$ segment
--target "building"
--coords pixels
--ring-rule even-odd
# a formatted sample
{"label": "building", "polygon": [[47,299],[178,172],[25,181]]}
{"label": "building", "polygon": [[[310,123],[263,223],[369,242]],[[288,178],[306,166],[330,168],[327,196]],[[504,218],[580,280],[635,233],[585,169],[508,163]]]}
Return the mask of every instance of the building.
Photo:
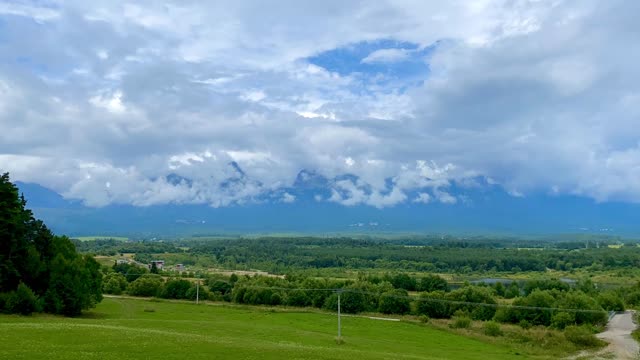
{"label": "building", "polygon": [[152,260],[148,265],[149,269],[152,269],[154,263],[157,266],[155,267],[159,270],[161,270],[164,268],[165,262],[164,260]]}
{"label": "building", "polygon": [[175,270],[180,272],[185,271],[185,266],[182,264],[176,264],[175,266]]}
{"label": "building", "polygon": [[117,259],[116,262],[117,265],[126,264],[128,264],[129,261],[126,259]]}

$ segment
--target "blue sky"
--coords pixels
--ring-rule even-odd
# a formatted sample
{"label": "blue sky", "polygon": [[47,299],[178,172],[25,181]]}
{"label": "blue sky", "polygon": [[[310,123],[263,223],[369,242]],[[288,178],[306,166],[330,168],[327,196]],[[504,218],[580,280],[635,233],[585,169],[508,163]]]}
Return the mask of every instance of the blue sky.
{"label": "blue sky", "polygon": [[[636,65],[640,50],[635,44],[640,28],[635,18],[640,5],[622,1],[482,1],[324,2],[218,2],[212,3],[95,1],[7,1],[0,3],[0,157],[0,170],[10,172],[15,180],[40,184],[87,206],[191,204],[220,208],[258,204],[292,205],[304,200],[347,207],[395,208],[401,206],[454,206],[470,201],[466,194],[496,187],[515,199],[533,199],[539,195],[576,197],[597,203],[638,203],[640,199],[640,75]],[[302,176],[310,176],[323,186],[304,193],[295,188]]]}

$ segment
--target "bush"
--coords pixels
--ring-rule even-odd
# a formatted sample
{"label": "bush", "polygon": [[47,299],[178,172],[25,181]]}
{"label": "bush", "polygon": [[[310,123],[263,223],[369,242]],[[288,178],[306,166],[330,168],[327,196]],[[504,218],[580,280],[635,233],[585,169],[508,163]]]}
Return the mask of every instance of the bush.
{"label": "bush", "polygon": [[24,315],[29,315],[36,311],[37,307],[37,299],[35,295],[31,289],[23,283],[20,283],[16,291],[12,292],[8,298],[5,306],[10,313],[14,313]]}
{"label": "bush", "polygon": [[273,293],[271,296],[270,303],[272,305],[281,305],[282,303],[282,299],[281,295],[277,293]]}
{"label": "bush", "polygon": [[528,321],[523,319],[517,324],[523,329],[528,329],[532,327],[532,324]]}
{"label": "bush", "polygon": [[425,315],[421,315],[420,317],[419,315],[419,321],[422,323],[429,323],[430,319],[429,316]]}
{"label": "bush", "polygon": [[489,321],[484,324],[484,332],[486,335],[495,337],[504,335],[499,324],[493,321]]}
{"label": "bush", "polygon": [[457,329],[462,329],[462,328],[466,329],[470,327],[471,325],[471,318],[470,318],[466,316],[461,316],[459,317],[457,316],[453,318],[453,323],[452,321],[451,327]]}
{"label": "bush", "polygon": [[161,294],[161,297],[169,299],[187,299],[187,293],[192,286],[193,285],[190,281],[182,279],[173,279],[168,281],[167,281]]}
{"label": "bush", "polygon": [[208,282],[209,289],[213,292],[217,292],[221,294],[222,295],[224,295],[230,292],[233,286],[229,283],[225,281],[219,280],[214,280]]}
{"label": "bush", "polygon": [[127,287],[128,283],[124,275],[118,272],[112,272],[107,274],[104,278],[103,283],[103,291],[108,294],[112,294],[117,295],[121,294]]}
{"label": "bush", "polygon": [[426,315],[432,318],[450,318],[449,308],[448,304],[444,301],[445,293],[441,291],[436,291],[429,293],[422,293],[419,298],[416,302],[416,313],[420,315]]}
{"label": "bush", "polygon": [[514,308],[509,308],[507,317],[508,321],[515,323],[525,320],[532,325],[541,325],[546,326],[550,325],[551,321],[552,312],[549,310],[535,309],[538,308],[550,308],[555,306],[556,300],[550,291],[535,289],[525,297],[516,298],[513,303]]}
{"label": "bush", "polygon": [[378,311],[385,314],[407,314],[410,310],[410,303],[407,292],[402,290],[393,290],[395,291],[386,292],[382,294],[379,300],[379,304]]}
{"label": "bush", "polygon": [[605,343],[597,338],[596,338],[590,329],[584,326],[577,326],[574,325],[566,327],[564,334],[567,340],[579,346],[588,347],[595,347],[603,345]]}
{"label": "bush", "polygon": [[555,314],[554,314],[551,321],[551,325],[556,328],[561,330],[571,325],[575,325],[576,321],[575,319],[575,315],[567,313],[568,312],[560,312]]}
{"label": "bush", "polygon": [[[461,310],[469,314],[472,319],[477,320],[491,320],[494,316],[496,309],[493,305],[497,304],[496,303],[491,290],[485,287],[473,286],[467,286],[447,294],[446,299],[460,303],[449,304],[450,312]],[[490,306],[482,305],[482,304],[487,304]]]}
{"label": "bush", "polygon": [[609,311],[625,311],[625,306],[623,300],[620,296],[614,292],[608,291],[609,292],[601,293],[597,298],[597,302],[604,310]]}
{"label": "bush", "polygon": [[130,283],[127,290],[130,295],[137,296],[142,296],[151,297],[160,295],[162,291],[164,282],[162,278],[158,275],[145,275],[141,277]]}
{"label": "bush", "polygon": [[[346,291],[341,294],[341,312],[348,313],[356,313],[361,312],[366,310],[366,300],[363,294],[355,292]],[[324,308],[328,310],[337,311],[337,294],[333,294],[327,298],[324,304]]]}
{"label": "bush", "polygon": [[6,309],[6,304],[10,295],[9,293],[0,293],[0,313],[3,313],[8,312],[8,309]]}
{"label": "bush", "polygon": [[446,292],[449,291],[449,286],[446,280],[437,275],[428,275],[420,280],[417,286],[417,290],[420,291],[432,292],[435,291],[442,291]]}
{"label": "bush", "polygon": [[560,299],[556,305],[561,308],[566,308],[586,310],[595,310],[590,312],[579,312],[575,313],[575,320],[576,324],[580,324],[601,325],[606,324],[608,318],[606,313],[598,303],[594,299],[580,291],[573,291],[568,293],[562,298]]}

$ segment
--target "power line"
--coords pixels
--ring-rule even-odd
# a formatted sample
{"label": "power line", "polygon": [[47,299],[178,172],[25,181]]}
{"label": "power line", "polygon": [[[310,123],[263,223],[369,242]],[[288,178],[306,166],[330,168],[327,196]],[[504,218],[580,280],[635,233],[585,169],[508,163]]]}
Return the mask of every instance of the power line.
{"label": "power line", "polygon": [[[307,291],[330,292],[355,293],[380,297],[383,296],[414,301],[425,302],[434,302],[446,304],[464,305],[513,309],[551,311],[582,313],[601,313],[605,310],[580,309],[570,308],[548,307],[531,306],[507,304],[474,302],[454,300],[420,296],[416,297],[401,295],[390,294],[369,292],[356,289],[344,288],[302,288],[274,287],[253,285],[241,286],[246,289],[276,290],[283,291]],[[157,274],[143,273],[139,274],[135,273],[126,273],[125,276],[133,275],[159,275]]]}
{"label": "power line", "polygon": [[349,293],[354,293],[379,297],[383,296],[414,301],[425,302],[435,302],[448,304],[461,305],[481,306],[485,307],[504,308],[528,310],[560,311],[564,312],[585,313],[601,313],[605,310],[580,309],[570,308],[548,307],[517,305],[508,304],[490,303],[475,302],[454,300],[429,297],[415,297],[400,295],[380,293],[369,292],[356,289],[344,288],[326,288],[322,289],[312,288],[295,288],[277,287],[255,286],[245,286],[244,288],[260,289],[267,290],[298,291],[319,291]]}

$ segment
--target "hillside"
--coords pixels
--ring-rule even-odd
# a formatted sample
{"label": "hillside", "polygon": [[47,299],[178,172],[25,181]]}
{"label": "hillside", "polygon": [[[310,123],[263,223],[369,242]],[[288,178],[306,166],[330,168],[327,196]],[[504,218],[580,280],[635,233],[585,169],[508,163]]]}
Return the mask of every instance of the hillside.
{"label": "hillside", "polygon": [[200,305],[132,299],[107,298],[92,312],[81,318],[64,318],[47,316],[20,317],[0,315],[0,359],[46,359],[51,360],[75,358],[90,359],[124,358],[129,359],[212,359],[440,359],[494,359],[533,358],[517,353],[523,351],[516,348],[487,343],[417,324],[384,321],[353,317],[343,317],[343,333],[345,344],[336,345],[336,318],[330,314],[307,312],[284,312],[253,308]]}

